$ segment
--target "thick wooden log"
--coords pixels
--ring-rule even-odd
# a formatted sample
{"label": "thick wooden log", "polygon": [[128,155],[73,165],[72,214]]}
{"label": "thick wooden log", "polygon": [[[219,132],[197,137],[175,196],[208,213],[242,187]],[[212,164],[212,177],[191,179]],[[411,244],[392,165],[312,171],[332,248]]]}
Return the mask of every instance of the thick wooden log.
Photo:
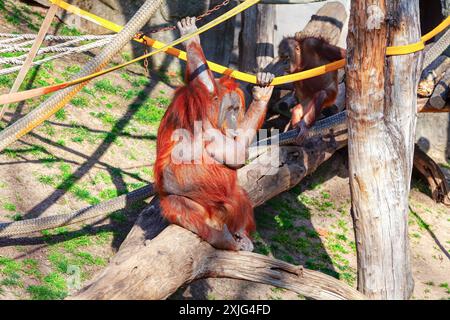
{"label": "thick wooden log", "polygon": [[417,109],[417,87],[420,74],[420,53],[400,56],[386,57],[386,47],[411,43],[420,41],[419,4],[417,0],[400,0],[396,1],[376,0],[368,2],[363,0],[353,0],[351,4],[351,14],[347,47],[348,53],[346,70],[349,148],[349,173],[358,262],[358,289],[369,297],[377,299],[408,299],[411,295],[413,287],[411,268],[407,225],[409,209],[408,202],[413,164],[415,122]]}
{"label": "thick wooden log", "polygon": [[239,54],[239,68],[240,70],[254,73],[263,69],[273,60],[275,51],[274,46],[276,11],[275,7],[271,5],[258,4],[244,12],[242,17],[242,30],[240,35]]}
{"label": "thick wooden log", "polygon": [[309,37],[321,38],[333,45],[337,45],[339,41],[343,27],[347,20],[347,13],[343,4],[339,2],[336,1],[327,3],[321,8],[320,8],[316,14],[312,16],[310,20],[303,30],[295,35],[297,39],[301,39]]}
{"label": "thick wooden log", "polygon": [[245,252],[231,252],[216,250],[191,232],[174,225],[168,227],[152,240],[148,239],[146,227],[140,228],[139,223],[146,225],[145,219],[160,215],[156,205],[146,209],[141,216],[133,231],[121,247],[119,252],[108,267],[90,284],[77,294],[69,298],[87,300],[122,299],[145,300],[164,299],[168,297],[182,285],[197,279],[212,277],[224,277],[258,282],[288,289],[303,295],[316,299],[364,299],[362,294],[336,279],[316,271],[307,270],[272,258],[257,254]]}
{"label": "thick wooden log", "polygon": [[[314,299],[364,299],[363,295],[340,281],[316,271],[312,271],[264,256],[252,253],[219,251],[215,249],[192,233],[175,225],[167,227],[159,212],[158,201],[154,200],[150,206],[142,212],[135,225],[108,266],[78,293],[69,298],[72,299],[163,299],[168,297],[184,284],[199,278],[212,277],[223,277],[253,281],[288,289]],[[239,181],[251,197],[252,203],[256,206],[296,185],[307,175],[315,171],[319,165],[331,157],[335,151],[345,146],[347,137],[345,131],[328,138],[315,138],[306,143],[304,147],[284,147],[262,155],[256,160],[239,170]]]}
{"label": "thick wooden log", "polygon": [[418,89],[418,95],[421,97],[430,97],[433,93],[437,84],[442,78],[446,72],[450,67],[450,57],[442,55],[437,59],[429,66],[423,71],[419,84]]}
{"label": "thick wooden log", "polygon": [[442,203],[447,206],[450,206],[450,188],[446,178],[440,167],[436,164],[434,160],[421,150],[419,146],[416,145],[414,155],[414,166],[425,179],[426,179],[431,191],[431,195],[433,199],[438,203]]}
{"label": "thick wooden log", "polygon": [[257,25],[256,44],[256,60],[257,70],[264,70],[269,63],[273,60],[275,54],[274,41],[275,31],[276,13],[276,9],[274,5],[269,5],[259,4],[258,7]]}
{"label": "thick wooden log", "polygon": [[246,72],[250,72],[254,73],[257,69],[256,60],[256,44],[255,37],[257,30],[258,6],[253,6],[246,10],[242,14],[242,29],[239,38],[239,70]]}
{"label": "thick wooden log", "polygon": [[435,89],[429,101],[429,104],[433,107],[437,109],[441,109],[444,108],[447,103],[449,99],[450,89],[450,71],[445,73],[444,77],[440,80]]}

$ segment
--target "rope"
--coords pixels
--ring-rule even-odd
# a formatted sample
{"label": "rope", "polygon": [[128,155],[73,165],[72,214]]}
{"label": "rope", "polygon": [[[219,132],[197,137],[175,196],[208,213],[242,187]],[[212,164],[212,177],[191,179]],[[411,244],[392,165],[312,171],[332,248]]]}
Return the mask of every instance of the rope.
{"label": "rope", "polygon": [[430,48],[427,52],[424,59],[423,66],[424,69],[428,67],[434,61],[450,46],[450,30],[449,28],[442,36],[439,40],[432,44]]}
{"label": "rope", "polygon": [[[66,41],[71,40],[82,39],[79,41],[90,40],[99,40],[104,38],[111,37],[111,35],[87,35],[73,36],[51,35],[46,35],[45,41]],[[22,40],[34,40],[37,35],[35,34],[16,34],[4,33],[0,33],[0,38],[12,38],[10,39],[0,40],[0,43],[5,43]]]}
{"label": "rope", "polygon": [[[325,74],[325,73],[335,71],[345,66],[345,61],[341,60],[330,64],[313,69],[285,76],[278,77],[273,80],[272,85],[279,85],[311,78]],[[418,43],[402,46],[387,48],[387,55],[401,55],[408,54],[420,51],[425,48],[425,42],[429,41],[438,34],[444,31],[450,24],[450,17],[447,17],[445,20],[429,33],[422,37]],[[123,27],[119,25],[69,4],[61,0],[49,0],[63,9],[82,18],[86,19],[96,24],[104,27],[112,31],[117,32]],[[208,64],[211,70],[220,74],[225,74],[242,81],[255,84],[257,83],[256,76],[246,73],[234,70],[218,64],[208,61]],[[182,60],[187,60],[186,52],[178,50],[167,50],[167,53],[176,57]],[[156,49],[167,46],[165,44],[145,36],[146,42]],[[137,41],[142,42],[142,40],[134,39]],[[256,3],[261,2],[256,0]]]}
{"label": "rope", "polygon": [[147,186],[140,188],[129,193],[101,203],[67,214],[60,214],[8,223],[0,223],[0,238],[4,238],[24,234],[65,226],[82,222],[91,219],[107,215],[112,212],[123,209],[132,204],[136,203],[154,195],[153,185],[147,185]]}
{"label": "rope", "polygon": [[[108,39],[103,39],[89,44],[83,45],[79,47],[65,47],[66,43],[57,45],[50,47],[45,47],[40,49],[37,54],[40,55],[47,53],[77,52],[81,52],[86,51],[92,48],[99,47],[112,40]],[[0,58],[0,64],[14,64],[18,65],[22,64],[27,55],[27,54],[16,57]]]}
{"label": "rope", "polygon": [[[29,70],[32,66],[33,61],[36,56],[38,51],[42,44],[54,18],[58,10],[58,5],[52,4],[48,10],[44,19],[41,25],[37,35],[28,53],[27,54],[19,72],[10,90],[10,94],[18,92]],[[9,105],[6,104],[1,107],[0,113],[0,120],[2,120],[4,113]]]}
{"label": "rope", "polygon": [[[245,1],[219,17],[199,28],[195,31],[180,38],[161,48],[122,64],[105,70],[96,72],[62,84],[38,88],[13,94],[0,95],[0,104],[5,104],[14,103],[57,91],[72,86],[85,82],[103,75],[114,71],[143,60],[156,54],[167,50],[179,52],[180,50],[173,48],[175,46],[210,29],[220,24],[234,16],[259,2],[261,0],[245,0]],[[2,143],[0,140],[0,147]]]}
{"label": "rope", "polygon": [[[33,44],[35,40],[34,39],[32,40],[17,44],[10,45],[12,44],[0,44],[0,48],[4,48],[2,51],[6,49],[12,49],[10,50],[17,49],[15,50],[22,49],[25,51],[29,51],[29,48],[24,48],[22,47],[28,46]],[[5,51],[8,52],[10,51]]]}
{"label": "rope", "polygon": [[[98,37],[100,39],[91,39],[87,40],[85,37],[81,37],[62,43],[57,44],[53,46],[45,47],[41,48],[38,52],[38,54],[46,53],[51,52],[64,52],[56,48],[68,47],[83,41],[98,40],[106,39],[110,39],[113,37],[110,35],[106,36]],[[0,49],[0,53],[9,52],[27,52],[30,48],[24,48],[24,46],[31,44],[35,40],[29,41],[16,45],[1,45],[0,43],[0,47],[5,49]],[[16,57],[18,59],[22,57]]]}
{"label": "rope", "polygon": [[[188,39],[184,37],[168,45],[162,43],[147,37],[143,37],[145,41],[157,50],[123,64],[117,66],[76,80],[53,86],[39,88],[22,92],[17,94],[5,95],[0,95],[0,104],[13,103],[18,102],[60,90],[100,76],[145,59],[157,53],[164,51],[181,59],[187,60],[186,52],[174,48],[172,47]],[[338,70],[345,66],[345,58],[338,61],[306,71],[275,78],[270,85],[278,85],[307,79],[322,75],[326,73]],[[431,32],[424,36],[420,42],[404,46],[392,47],[387,47],[387,55],[400,55],[407,54],[423,50],[425,46],[424,41],[427,41],[450,25],[450,16]],[[123,28],[109,21],[82,10],[61,0],[50,0],[50,2],[56,4],[66,10],[103,26],[106,26],[117,32]],[[259,0],[246,0],[241,4],[214,20],[198,29],[197,35],[219,24],[251,6],[261,1]],[[208,61],[211,70],[222,74],[226,74],[237,79],[247,82],[257,84],[256,76],[230,69]],[[143,39],[135,39],[136,41],[143,42]]]}
{"label": "rope", "polygon": [[[111,41],[108,39],[100,40],[96,42],[78,47],[74,48],[62,48],[61,53],[39,60],[33,62],[33,66],[41,65],[47,62],[75,53],[79,53],[91,50],[95,48],[102,47]],[[21,60],[16,60],[13,58],[9,58],[1,59],[0,57],[0,64],[6,63],[9,64],[17,64],[18,66],[0,70],[0,75],[4,75],[16,72],[16,71],[20,70],[21,66],[24,62]],[[2,60],[7,60],[6,62]]]}
{"label": "rope", "polygon": [[[29,132],[41,124],[65,106],[82,88],[88,84],[88,81],[83,81],[74,87],[63,90],[55,94],[35,108],[25,116],[21,118],[5,129],[0,132],[0,150],[2,150],[7,146],[16,141]],[[162,0],[146,0],[139,10],[127,24],[125,28],[119,33],[102,49],[100,53],[83,66],[81,71],[72,78],[76,79],[82,79],[89,75],[105,68],[112,58],[117,55],[120,51],[133,37],[151,18],[162,4]],[[18,93],[19,97],[22,94]]]}

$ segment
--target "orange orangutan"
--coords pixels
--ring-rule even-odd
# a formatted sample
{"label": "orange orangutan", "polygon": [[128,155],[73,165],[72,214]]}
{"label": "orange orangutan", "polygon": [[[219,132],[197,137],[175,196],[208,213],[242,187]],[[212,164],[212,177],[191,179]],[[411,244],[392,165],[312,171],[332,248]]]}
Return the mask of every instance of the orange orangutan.
{"label": "orange orangutan", "polygon": [[[292,110],[291,124],[299,130],[297,141],[299,144],[306,137],[307,131],[315,122],[323,109],[333,105],[336,99],[338,92],[338,72],[334,71],[313,78],[294,82],[294,88],[297,99],[304,102],[296,105]],[[303,35],[300,31],[295,37],[287,37],[282,40],[279,46],[279,59],[286,64],[286,71],[290,74],[312,69],[345,58],[346,50],[330,44],[326,40],[321,38]]]}
{"label": "orange orangutan", "polygon": [[[244,164],[248,147],[264,120],[273,87],[267,86],[273,79],[274,75],[266,73],[258,73],[259,85],[253,88],[253,101],[246,112],[243,93],[236,82],[227,76],[216,80],[208,67],[198,36],[185,42],[187,54],[187,84],[178,89],[172,102],[162,120],[158,131],[157,148],[157,156],[154,169],[156,189],[159,195],[163,215],[170,222],[181,226],[197,234],[203,239],[218,248],[232,250],[254,250],[250,235],[255,229],[255,225],[252,205],[246,193],[238,184],[236,170]],[[177,23],[182,36],[196,30],[195,18],[186,18]]]}

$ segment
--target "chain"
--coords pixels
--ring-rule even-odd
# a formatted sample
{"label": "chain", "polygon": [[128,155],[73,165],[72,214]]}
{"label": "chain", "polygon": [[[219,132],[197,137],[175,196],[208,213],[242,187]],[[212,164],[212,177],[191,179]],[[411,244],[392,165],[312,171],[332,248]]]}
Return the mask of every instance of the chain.
{"label": "chain", "polygon": [[[145,46],[144,50],[144,54],[146,55],[150,52],[148,50],[149,46],[145,37],[145,34],[142,32],[140,32],[134,37],[142,40]],[[149,67],[149,62],[148,58],[145,58],[144,61],[144,66],[145,74],[147,78],[150,76]]]}
{"label": "chain", "polygon": [[[206,11],[206,12],[196,17],[196,21],[199,21],[210,15],[215,12],[226,6],[230,3],[231,0],[224,0],[223,2]],[[171,31],[176,29],[178,27],[175,25],[171,26],[168,26],[155,29],[149,31],[148,33],[150,34],[167,31]]]}
{"label": "chain", "polygon": [[[224,0],[223,2],[206,11],[206,12],[196,17],[196,21],[199,21],[226,6],[230,3],[231,0]],[[149,53],[148,48],[149,47],[147,42],[145,38],[145,34],[141,31],[135,35],[136,40],[137,39],[138,39],[142,40],[145,45],[145,49],[144,50],[146,56]],[[160,32],[167,31],[175,30],[178,27],[175,25],[173,26],[169,26],[163,27],[156,29],[151,30],[147,33],[151,34]],[[149,76],[149,63],[148,58],[145,58],[144,63],[145,73],[148,78]]]}

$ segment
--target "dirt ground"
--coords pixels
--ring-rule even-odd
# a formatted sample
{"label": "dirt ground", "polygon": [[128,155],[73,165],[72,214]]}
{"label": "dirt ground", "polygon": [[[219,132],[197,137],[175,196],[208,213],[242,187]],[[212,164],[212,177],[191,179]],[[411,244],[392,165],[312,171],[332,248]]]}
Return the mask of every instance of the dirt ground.
{"label": "dirt ground", "polygon": [[[69,105],[31,133],[0,154],[0,223],[71,212],[133,190],[151,182],[158,124],[180,79],[177,75],[154,73],[147,79],[141,66],[132,66],[93,81]],[[344,149],[295,188],[278,196],[254,211],[257,219],[256,252],[327,273],[356,287],[356,258],[351,216],[346,154]],[[0,299],[62,299],[76,290],[106,266],[133,224],[142,206],[113,213],[106,219],[85,225],[58,229],[15,239],[0,239]],[[433,202],[424,183],[415,177],[410,198],[409,230],[415,287],[413,299],[450,299],[450,209]],[[195,282],[179,290],[170,299],[305,299],[291,292],[264,285],[226,279],[208,279]],[[58,60],[33,69],[25,84],[26,88],[38,87],[69,79],[93,54],[87,53]],[[44,12],[38,8],[30,10],[8,1],[0,0],[0,32],[35,32]],[[18,119],[40,104],[46,97],[10,107],[1,126]],[[13,75],[0,77],[0,93],[6,93],[14,79]],[[59,34],[77,34],[76,30],[54,24]],[[129,59],[130,53],[125,51],[111,63],[119,63]]]}

